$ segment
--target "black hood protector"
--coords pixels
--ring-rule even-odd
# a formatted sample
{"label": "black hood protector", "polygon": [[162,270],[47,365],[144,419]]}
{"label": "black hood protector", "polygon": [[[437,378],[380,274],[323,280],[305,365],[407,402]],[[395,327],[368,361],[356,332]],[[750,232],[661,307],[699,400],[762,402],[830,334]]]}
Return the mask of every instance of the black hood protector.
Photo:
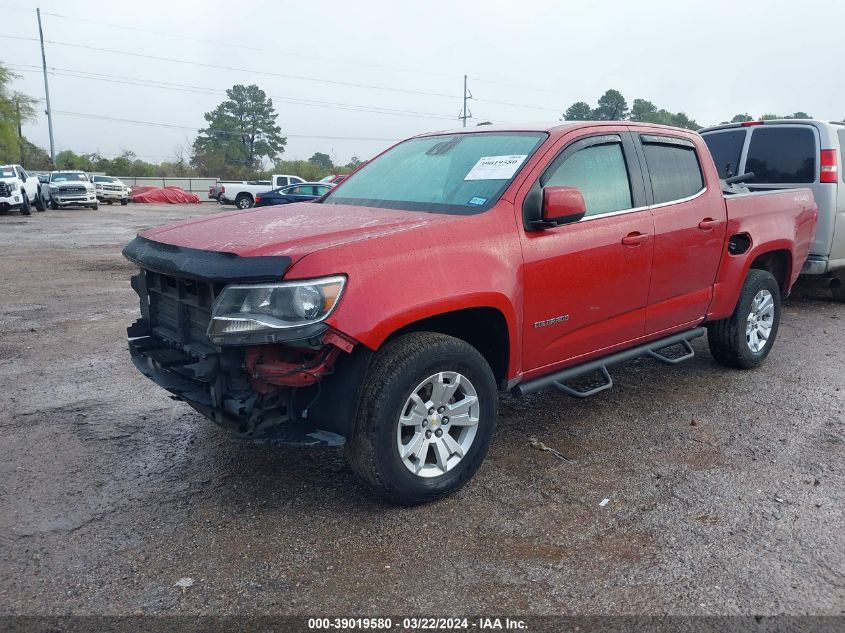
{"label": "black hood protector", "polygon": [[153,241],[137,235],[123,250],[122,254],[129,260],[143,268],[167,275],[212,283],[253,282],[267,282],[280,280],[293,261],[286,256],[266,256],[244,257],[231,253],[200,250]]}

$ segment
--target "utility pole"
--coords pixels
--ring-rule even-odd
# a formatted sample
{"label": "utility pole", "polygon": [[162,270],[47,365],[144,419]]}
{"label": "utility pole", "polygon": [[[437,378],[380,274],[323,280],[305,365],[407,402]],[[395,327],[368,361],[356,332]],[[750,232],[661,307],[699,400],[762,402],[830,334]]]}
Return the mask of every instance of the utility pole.
{"label": "utility pole", "polygon": [[55,149],[52,120],[52,112],[50,102],[50,98],[48,80],[45,51],[41,17],[40,12],[40,8],[37,8],[37,14],[41,49],[46,101],[46,113],[48,120],[48,125],[50,145],[50,154],[52,163],[55,168],[56,162]]}
{"label": "utility pole", "polygon": [[16,114],[17,120],[17,124],[19,140],[19,159],[20,165],[25,167],[24,162],[24,149],[22,131],[22,126],[20,108],[20,104],[19,100],[16,94],[15,99]]}
{"label": "utility pole", "polygon": [[464,76],[463,107],[461,113],[458,118],[463,121],[463,127],[466,127],[466,122],[467,118],[472,118],[472,114],[467,108],[467,101],[473,98],[471,92],[469,92],[467,85],[467,75]]}

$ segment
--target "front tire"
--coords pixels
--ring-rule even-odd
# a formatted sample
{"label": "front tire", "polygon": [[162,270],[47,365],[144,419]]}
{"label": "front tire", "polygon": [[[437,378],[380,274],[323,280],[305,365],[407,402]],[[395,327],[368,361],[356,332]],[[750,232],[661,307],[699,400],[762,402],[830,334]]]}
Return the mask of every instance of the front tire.
{"label": "front tire", "polygon": [[37,212],[42,212],[46,211],[46,205],[43,197],[40,192],[36,196],[35,204],[35,208]]}
{"label": "front tire", "polygon": [[91,209],[97,211],[99,207],[98,203],[94,203],[96,204],[91,205]]}
{"label": "front tire", "polygon": [[486,456],[495,427],[498,405],[496,382],[489,364],[474,347],[459,339],[436,333],[423,332],[404,335],[387,344],[375,357],[369,369],[361,395],[355,429],[346,450],[350,466],[380,496],[392,503],[410,505],[431,501],[455,492],[468,482],[478,469]]}
{"label": "front tire", "polygon": [[31,215],[31,206],[27,195],[25,192],[22,194],[23,202],[20,208],[20,215],[27,216]]}
{"label": "front tire", "polygon": [[59,209],[59,205],[55,200],[51,199],[50,202],[50,208],[53,210],[57,210]]}
{"label": "front tire", "polygon": [[778,282],[770,272],[753,269],[748,273],[733,314],[727,319],[708,324],[708,343],[713,357],[720,363],[726,366],[744,369],[756,367],[767,357],[776,339],[781,315],[781,297]]}
{"label": "front tire", "polygon": [[125,198],[121,200],[121,205],[124,206],[128,205],[128,198]]}

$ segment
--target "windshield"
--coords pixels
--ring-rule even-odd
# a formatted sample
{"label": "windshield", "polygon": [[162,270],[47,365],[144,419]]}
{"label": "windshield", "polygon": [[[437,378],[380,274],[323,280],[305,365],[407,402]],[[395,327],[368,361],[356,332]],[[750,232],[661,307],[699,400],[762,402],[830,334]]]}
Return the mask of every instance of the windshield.
{"label": "windshield", "polygon": [[0,178],[13,178],[17,176],[12,168],[3,167],[5,168],[0,168]]}
{"label": "windshield", "polygon": [[85,174],[80,172],[74,172],[70,173],[53,173],[51,176],[51,182],[87,182],[88,180]]}
{"label": "windshield", "polygon": [[412,139],[399,144],[363,167],[322,201],[326,204],[343,204],[466,215],[479,213],[491,207],[497,201],[519,170],[548,135],[544,133],[478,133],[431,136]]}
{"label": "windshield", "polygon": [[113,177],[105,176],[94,176],[92,181],[96,182],[113,183],[117,181],[117,179]]}

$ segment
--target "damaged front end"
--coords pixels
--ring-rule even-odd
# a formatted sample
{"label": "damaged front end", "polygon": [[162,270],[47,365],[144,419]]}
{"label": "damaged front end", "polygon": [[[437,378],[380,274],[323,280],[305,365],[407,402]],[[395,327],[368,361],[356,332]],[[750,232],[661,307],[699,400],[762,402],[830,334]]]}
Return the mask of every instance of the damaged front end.
{"label": "damaged front end", "polygon": [[[129,349],[134,364],[142,373],[216,423],[242,438],[298,445],[328,444],[342,445],[351,432],[359,387],[370,353],[353,340],[321,322],[280,329],[267,334],[245,324],[238,311],[217,331],[209,325],[220,307],[222,292],[236,283],[238,288],[264,288],[278,282],[290,263],[289,257],[247,258],[162,244],[138,237],[125,248],[124,254],[142,269],[132,279],[132,287],[140,296],[141,316],[128,330]],[[236,344],[219,344],[230,335]]]}

